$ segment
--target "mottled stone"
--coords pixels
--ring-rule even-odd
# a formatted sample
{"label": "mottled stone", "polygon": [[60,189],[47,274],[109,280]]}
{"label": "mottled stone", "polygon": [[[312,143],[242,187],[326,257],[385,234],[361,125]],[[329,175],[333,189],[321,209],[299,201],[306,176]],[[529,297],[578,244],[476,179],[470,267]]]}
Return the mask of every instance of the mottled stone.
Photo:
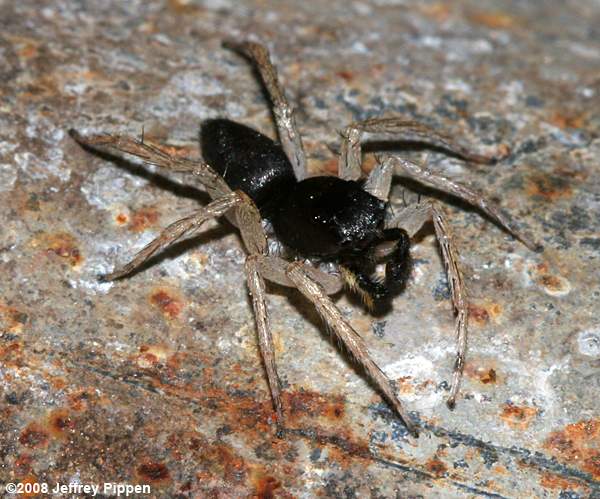
{"label": "mottled stone", "polygon": [[[531,2],[374,0],[321,2],[200,0],[85,2],[5,2],[0,12],[0,396],[0,482],[151,484],[153,497],[413,497],[588,497],[600,494],[599,352],[600,128],[600,5],[595,0]],[[352,120],[398,114],[438,128],[483,152],[504,151],[508,157],[492,167],[475,166],[419,147],[395,145],[399,152],[486,192],[546,247],[543,254],[532,253],[475,210],[414,183],[398,181],[391,198],[396,203],[416,192],[446,201],[471,298],[471,336],[463,389],[454,412],[444,406],[454,357],[453,317],[442,266],[431,229],[423,231],[415,242],[413,280],[385,317],[371,317],[357,300],[339,296],[338,302],[423,428],[421,437],[414,441],[375,390],[330,340],[317,314],[296,292],[272,286],[269,304],[287,418],[286,428],[278,437],[244,281],[242,243],[228,224],[209,223],[200,235],[153,259],[140,273],[115,283],[99,283],[97,276],[126,261],[165,226],[208,200],[201,187],[188,177],[94,155],[75,144],[66,131],[127,133],[170,144],[174,153],[197,156],[199,121],[222,115],[275,135],[265,98],[246,61],[220,47],[223,37],[252,38],[267,43],[297,114],[312,173],[334,172],[341,128]],[[375,164],[371,153],[364,156],[367,169]]]}

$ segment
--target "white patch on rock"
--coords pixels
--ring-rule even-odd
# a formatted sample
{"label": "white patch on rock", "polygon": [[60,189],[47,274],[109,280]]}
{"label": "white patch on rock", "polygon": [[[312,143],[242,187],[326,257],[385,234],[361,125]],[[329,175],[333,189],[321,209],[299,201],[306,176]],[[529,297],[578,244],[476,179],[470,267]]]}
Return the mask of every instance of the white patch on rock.
{"label": "white patch on rock", "polygon": [[109,210],[113,204],[126,204],[132,196],[132,192],[147,186],[148,181],[139,176],[133,175],[113,167],[105,166],[100,168],[82,185],[81,190],[85,197],[88,203],[101,209]]}
{"label": "white patch on rock", "polygon": [[10,164],[0,164],[0,192],[9,191],[13,188],[17,178],[17,171],[14,165]]}
{"label": "white patch on rock", "polygon": [[581,332],[577,335],[577,342],[580,353],[587,356],[594,357],[600,357],[600,328],[593,329],[589,329]]}

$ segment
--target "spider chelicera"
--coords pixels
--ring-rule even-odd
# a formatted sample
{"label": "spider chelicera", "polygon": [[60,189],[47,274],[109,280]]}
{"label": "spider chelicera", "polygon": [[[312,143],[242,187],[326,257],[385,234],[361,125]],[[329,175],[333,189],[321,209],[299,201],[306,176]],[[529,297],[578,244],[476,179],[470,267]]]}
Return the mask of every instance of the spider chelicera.
{"label": "spider chelicera", "polygon": [[[112,281],[129,274],[154,254],[200,227],[207,220],[224,215],[239,229],[248,254],[245,265],[247,283],[252,299],[259,343],[278,423],[283,424],[283,407],[266,304],[265,280],[297,289],[312,302],[334,335],[364,369],[401,418],[412,435],[419,436],[416,426],[398,398],[390,380],[372,359],[363,340],[341,313],[330,297],[346,285],[361,295],[369,306],[381,302],[404,285],[410,270],[410,239],[425,222],[432,221],[446,268],[456,319],[457,354],[447,404],[454,407],[464,367],[467,344],[468,311],[466,290],[456,247],[452,241],[443,209],[432,201],[409,205],[393,214],[389,208],[388,197],[393,174],[400,174],[456,196],[477,207],[532,250],[539,248],[514,228],[512,223],[493,204],[471,189],[396,156],[378,156],[378,163],[365,180],[361,182],[361,140],[364,133],[393,135],[395,139],[424,142],[471,162],[492,164],[497,158],[474,153],[420,123],[396,118],[370,119],[350,124],[343,130],[337,177],[327,176],[307,177],[305,154],[292,109],[286,99],[267,49],[258,43],[227,41],[224,45],[249,59],[256,67],[270,98],[281,145],[251,128],[225,119],[207,120],[201,126],[201,146],[204,162],[172,156],[157,146],[129,137],[106,134],[84,136],[73,130],[71,134],[81,145],[111,154],[130,154],[150,165],[193,174],[206,189],[213,202],[170,225],[127,264],[102,278]],[[263,219],[269,221],[278,240],[297,256],[292,263],[269,252]],[[328,273],[309,264],[308,257],[336,264],[340,272]],[[385,277],[381,279],[370,277],[376,263],[385,263]]]}

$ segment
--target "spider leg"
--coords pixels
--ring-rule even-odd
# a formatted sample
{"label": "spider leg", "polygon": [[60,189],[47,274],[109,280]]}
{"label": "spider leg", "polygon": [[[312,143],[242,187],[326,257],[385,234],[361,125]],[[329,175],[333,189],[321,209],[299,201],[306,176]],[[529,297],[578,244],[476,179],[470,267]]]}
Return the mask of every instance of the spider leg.
{"label": "spider leg", "polygon": [[358,180],[361,175],[361,141],[364,133],[369,133],[389,135],[393,135],[396,140],[420,142],[443,149],[469,162],[488,164],[496,162],[501,157],[485,155],[473,152],[468,148],[437,132],[431,128],[419,122],[410,120],[404,120],[398,117],[389,118],[375,118],[352,123],[341,132],[343,139],[338,168],[338,173],[341,178],[352,180]]}
{"label": "spider leg", "polygon": [[[502,214],[499,208],[494,204],[472,189],[457,182],[455,182],[441,175],[433,173],[426,168],[396,156],[387,156],[384,162],[388,162],[396,169],[396,173],[403,173],[425,184],[456,196],[483,211],[528,248],[534,251],[540,251],[542,246],[536,243],[516,228],[510,218]],[[391,171],[388,168],[387,175]]]}
{"label": "spider leg", "polygon": [[387,221],[385,225],[386,229],[401,228],[405,230],[411,238],[421,229],[421,228],[425,223],[431,219],[431,210],[429,202],[425,202],[419,203],[410,204],[395,212],[395,216]]}
{"label": "spider leg", "polygon": [[173,156],[157,146],[128,136],[106,134],[88,135],[83,135],[75,130],[69,130],[70,135],[82,146],[118,157],[129,155],[141,160],[145,165],[154,165],[177,172],[186,172],[194,174],[206,188],[211,198],[216,199],[225,194],[231,193],[231,190],[221,176],[207,164],[202,162]]}
{"label": "spider leg", "polygon": [[[281,385],[276,366],[274,348],[266,303],[266,294],[264,278],[288,286],[294,286],[284,271],[290,263],[278,257],[267,256],[268,249],[266,236],[262,225],[259,211],[248,196],[238,191],[241,202],[236,209],[237,221],[246,247],[250,255],[246,258],[245,269],[247,283],[252,300],[258,338],[259,347],[264,364],[271,395],[279,424],[283,423],[283,406],[281,398]],[[306,272],[323,285],[329,294],[336,293],[341,288],[341,284],[336,276],[327,274],[305,264]]]}
{"label": "spider leg", "polygon": [[362,171],[361,167],[362,161],[362,154],[360,140],[361,142],[362,132],[351,125],[341,131],[342,141],[338,163],[338,177],[345,180],[359,180],[362,175]]}
{"label": "spider leg", "polygon": [[306,176],[306,158],[301,138],[296,125],[294,111],[287,101],[284,91],[278,80],[277,72],[270,59],[269,51],[264,45],[248,41],[225,40],[222,45],[246,57],[254,64],[271,99],[275,119],[281,144],[293,167],[297,179],[302,181]]}
{"label": "spider leg", "polygon": [[468,328],[468,302],[467,293],[461,269],[459,263],[459,255],[448,228],[447,219],[440,205],[434,202],[428,202],[410,206],[402,210],[395,219],[385,225],[390,228],[403,227],[412,236],[418,231],[421,226],[429,220],[433,221],[436,236],[440,245],[442,256],[447,273],[452,300],[456,312],[455,327],[457,350],[449,396],[447,402],[448,408],[454,408],[464,369],[467,346]]}
{"label": "spider leg", "polygon": [[260,274],[257,258],[260,255],[249,255],[246,260],[245,268],[247,283],[252,300],[260,350],[263,360],[270,390],[279,424],[283,422],[283,409],[281,397],[281,385],[276,367],[273,341],[266,304],[266,293],[264,280]]}
{"label": "spider leg", "polygon": [[118,279],[132,272],[146,261],[153,255],[160,250],[168,247],[178,240],[184,235],[198,228],[207,220],[218,217],[226,213],[230,209],[242,202],[238,193],[234,192],[217,199],[206,206],[196,211],[187,217],[181,219],[171,224],[163,230],[159,236],[152,241],[138,253],[134,257],[129,263],[107,275],[102,276],[102,280],[109,281]]}
{"label": "spider leg", "polygon": [[447,271],[450,290],[454,307],[456,311],[455,330],[457,345],[457,351],[450,391],[447,404],[450,409],[454,408],[464,369],[467,346],[468,328],[468,299],[462,273],[459,266],[458,253],[449,233],[446,217],[441,207],[432,202],[431,209],[435,232],[441,248],[442,255]]}
{"label": "spider leg", "polygon": [[[288,287],[296,287],[295,283],[291,280],[287,274],[287,270],[290,264],[290,262],[279,257],[268,255],[256,255],[256,261],[260,274],[266,279],[277,284]],[[344,281],[341,275],[335,275],[324,272],[316,268],[301,262],[296,262],[296,264],[302,267],[303,271],[322,286],[326,295],[332,295],[338,293],[343,287]]]}
{"label": "spider leg", "polygon": [[394,169],[393,165],[389,162],[385,161],[380,161],[380,157],[377,157],[377,165],[370,173],[363,187],[364,190],[374,196],[384,201],[388,201]]}
{"label": "spider leg", "polygon": [[383,372],[372,359],[362,338],[344,318],[334,303],[329,299],[321,285],[310,277],[299,262],[294,262],[288,266],[287,275],[301,293],[310,300],[338,339],[342,342],[358,363],[362,366],[395,409],[404,422],[407,428],[413,436],[418,437],[417,429],[397,397],[391,382]]}

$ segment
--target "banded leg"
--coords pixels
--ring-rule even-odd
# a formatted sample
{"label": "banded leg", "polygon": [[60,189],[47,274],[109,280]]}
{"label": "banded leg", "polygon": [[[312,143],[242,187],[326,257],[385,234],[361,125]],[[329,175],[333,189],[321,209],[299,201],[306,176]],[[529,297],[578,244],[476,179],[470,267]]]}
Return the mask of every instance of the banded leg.
{"label": "banded leg", "polygon": [[342,132],[343,139],[338,167],[339,177],[353,181],[359,179],[361,175],[361,141],[364,133],[391,135],[397,140],[419,142],[443,149],[469,162],[488,164],[496,162],[500,157],[486,155],[475,153],[468,148],[437,132],[427,126],[415,121],[406,120],[396,117],[390,118],[375,118],[353,123],[347,126]]}
{"label": "banded leg", "polygon": [[69,130],[70,135],[82,146],[118,157],[129,155],[141,160],[145,165],[155,165],[172,171],[193,173],[204,186],[213,200],[232,192],[221,176],[207,164],[203,162],[172,156],[157,146],[131,137],[118,135],[102,134],[84,136],[75,130]]}
{"label": "banded leg", "polygon": [[455,182],[441,175],[433,173],[426,168],[396,156],[389,156],[385,158],[384,163],[389,163],[389,167],[384,170],[386,175],[390,175],[393,173],[404,174],[424,184],[434,187],[459,198],[480,209],[527,247],[533,251],[540,251],[542,248],[541,244],[536,243],[516,228],[511,219],[503,215],[497,206],[472,189],[457,182]]}
{"label": "banded leg", "polygon": [[344,318],[339,310],[326,294],[322,286],[308,275],[301,265],[292,262],[287,269],[287,275],[303,295],[309,299],[335,335],[348,350],[352,356],[365,370],[379,389],[380,389],[402,419],[412,436],[418,437],[418,431],[408,414],[397,397],[391,382],[383,372],[372,359],[362,338]]}
{"label": "banded leg", "polygon": [[433,202],[431,208],[432,217],[437,238],[439,242],[448,277],[452,300],[456,312],[455,325],[455,333],[457,345],[457,350],[449,396],[446,403],[450,409],[454,408],[457,395],[463,375],[468,337],[468,306],[467,295],[462,273],[459,266],[458,253],[449,233],[446,217],[441,208]]}
{"label": "banded leg", "polygon": [[265,46],[253,42],[228,40],[223,42],[223,46],[241,54],[248,58],[255,66],[270,97],[281,144],[292,165],[297,179],[302,181],[306,176],[306,159],[301,137],[297,129],[293,108],[288,103],[283,89],[278,80],[276,68],[272,64],[268,50]]}
{"label": "banded leg", "polygon": [[455,320],[455,331],[457,350],[449,396],[447,402],[448,408],[454,408],[464,369],[468,335],[468,302],[467,293],[460,265],[458,252],[452,240],[445,215],[441,207],[437,203],[428,202],[415,205],[409,205],[393,220],[385,226],[389,228],[402,227],[412,236],[419,230],[421,226],[429,220],[433,221],[436,236],[440,245],[443,261],[446,269],[452,300],[456,315]]}

